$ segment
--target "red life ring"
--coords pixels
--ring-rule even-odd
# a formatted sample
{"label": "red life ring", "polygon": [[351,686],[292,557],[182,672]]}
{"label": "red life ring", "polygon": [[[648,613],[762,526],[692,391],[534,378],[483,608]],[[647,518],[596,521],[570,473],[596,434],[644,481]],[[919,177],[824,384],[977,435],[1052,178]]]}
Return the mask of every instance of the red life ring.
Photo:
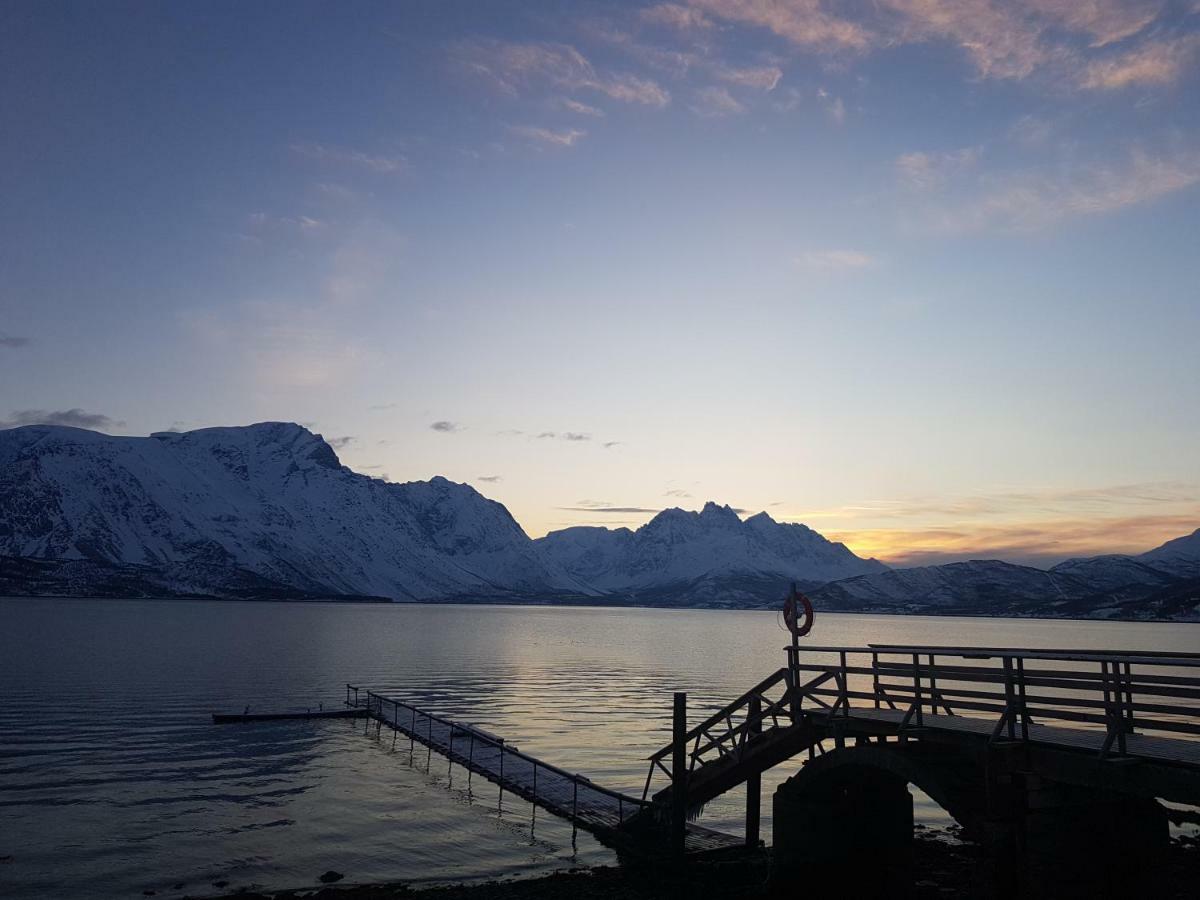
{"label": "red life ring", "polygon": [[[787,626],[794,636],[799,637],[807,635],[812,629],[815,616],[814,610],[811,602],[807,596],[797,590],[794,583],[784,605],[784,619]],[[798,622],[798,606],[803,608],[804,620],[802,624]]]}

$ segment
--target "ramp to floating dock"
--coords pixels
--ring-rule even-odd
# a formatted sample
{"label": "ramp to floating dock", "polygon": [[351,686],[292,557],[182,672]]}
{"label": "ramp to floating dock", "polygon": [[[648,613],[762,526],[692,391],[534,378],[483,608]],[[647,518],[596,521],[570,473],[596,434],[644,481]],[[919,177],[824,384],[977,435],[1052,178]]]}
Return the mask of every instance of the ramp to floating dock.
{"label": "ramp to floating dock", "polygon": [[[637,828],[630,827],[635,816],[650,804],[642,799],[597,785],[582,775],[569,772],[524,753],[500,738],[473,726],[455,722],[400,700],[347,684],[346,704],[353,709],[361,709],[377,723],[377,730],[385,726],[498,785],[502,791],[508,791],[596,835],[603,843],[628,851],[659,856],[663,852],[655,835],[643,828],[647,817],[640,817]],[[743,847],[742,839],[689,823],[684,852],[702,853]]]}

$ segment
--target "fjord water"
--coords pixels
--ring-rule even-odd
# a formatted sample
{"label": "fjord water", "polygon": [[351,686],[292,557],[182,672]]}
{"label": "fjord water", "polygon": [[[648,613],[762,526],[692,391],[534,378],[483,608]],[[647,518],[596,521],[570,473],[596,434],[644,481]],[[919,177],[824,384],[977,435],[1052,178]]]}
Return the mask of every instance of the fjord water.
{"label": "fjord water", "polygon": [[[329,868],[346,874],[346,882],[397,880],[425,881],[535,874],[569,866],[613,862],[613,855],[583,833],[573,842],[570,826],[513,798],[419,750],[355,721],[287,722],[213,727],[210,712],[338,706],[348,681],[401,697],[505,737],[536,756],[611,787],[640,795],[648,755],[669,737],[671,692],[687,690],[692,720],[722,705],[783,664],[784,635],[774,613],[596,608],[3,599],[0,608],[0,896],[138,897],[147,889],[164,898],[218,892],[217,884],[304,888]],[[812,639],[820,644],[913,643],[955,645],[1177,650],[1200,649],[1200,625],[845,615],[820,615]],[[735,832],[740,829],[741,792],[708,805],[702,823]],[[769,839],[770,791],[796,767],[783,766],[764,777],[765,836]],[[918,796],[918,816],[937,822],[941,812]]]}

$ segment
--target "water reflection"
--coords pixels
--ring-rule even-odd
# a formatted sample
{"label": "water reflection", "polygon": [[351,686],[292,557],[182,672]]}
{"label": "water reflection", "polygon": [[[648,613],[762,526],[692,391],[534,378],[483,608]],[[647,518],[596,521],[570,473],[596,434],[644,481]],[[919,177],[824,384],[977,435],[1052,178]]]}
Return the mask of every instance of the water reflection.
{"label": "water reflection", "polygon": [[[570,826],[463,772],[388,732],[351,720],[212,727],[211,711],[339,705],[346,682],[362,684],[484,728],[557,765],[624,792],[641,793],[647,756],[670,738],[670,693],[686,689],[694,720],[714,710],[782,664],[784,637],[771,613],[493,607],[5,600],[0,601],[0,803],[6,826],[0,834],[0,891],[7,896],[107,896],[153,889],[165,896],[211,892],[213,882],[303,887],[332,867],[353,881],[482,877],[612,861],[612,854],[581,833],[573,847]],[[912,618],[823,615],[813,636],[823,644],[925,643],[1193,650],[1200,645],[1200,626]],[[743,801],[739,790],[708,805],[704,824],[738,830]],[[769,839],[770,791],[797,766],[783,766],[764,777],[764,836]]]}

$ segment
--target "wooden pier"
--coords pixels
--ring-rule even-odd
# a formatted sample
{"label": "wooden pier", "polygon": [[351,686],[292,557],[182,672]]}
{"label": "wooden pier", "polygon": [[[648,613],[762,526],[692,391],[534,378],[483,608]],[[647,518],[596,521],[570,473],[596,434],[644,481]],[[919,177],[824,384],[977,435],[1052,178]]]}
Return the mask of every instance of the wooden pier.
{"label": "wooden pier", "polygon": [[[786,647],[787,664],[698,724],[688,727],[685,694],[675,695],[673,740],[652,754],[642,796],[625,795],[517,750],[504,739],[401,700],[347,684],[346,707],[393,731],[393,744],[402,736],[593,834],[619,851],[644,858],[681,860],[706,855],[732,856],[759,847],[761,773],[790,759],[805,756],[802,769],[777,789],[774,799],[773,869],[779,878],[802,869],[809,885],[818,874],[853,868],[866,897],[873,876],[884,894],[906,864],[913,828],[911,786],[922,789],[984,847],[992,879],[1009,893],[1054,897],[1085,888],[1099,897],[1149,884],[1167,835],[1165,801],[1200,807],[1200,653],[1120,652],[929,646],[803,647]],[[747,787],[745,833],[737,836],[704,828],[692,822],[705,803],[744,783]]]}
{"label": "wooden pier", "polygon": [[[1021,749],[1024,765],[1053,766],[1055,776],[1200,806],[1200,654],[871,645],[864,648],[808,646],[787,648],[788,664],[688,731],[688,803],[697,806],[790,757],[806,752],[811,758],[852,741],[896,742],[935,741],[974,751]],[[655,775],[673,776],[665,762],[674,752],[674,741],[652,754],[643,798],[669,803],[669,788],[649,797]]]}
{"label": "wooden pier", "polygon": [[[572,773],[518,750],[503,739],[471,725],[457,723],[402,700],[347,684],[345,702],[349,708],[362,710],[376,725],[377,735],[384,726],[393,730],[393,744],[401,734],[414,745],[419,744],[525,800],[568,821],[620,851],[642,856],[659,856],[668,851],[664,844],[668,837],[666,829],[657,827],[654,817],[638,816],[650,805],[645,800],[597,785],[583,775]],[[686,855],[707,855],[742,849],[742,838],[688,823],[682,849]]]}
{"label": "wooden pier", "polygon": [[[877,645],[856,648],[791,646],[787,665],[653,754],[642,796],[659,817],[682,806],[691,811],[740,784],[747,784],[746,841],[758,838],[760,773],[798,755],[808,757],[802,769],[778,788],[774,796],[773,867],[776,878],[799,877],[819,892],[841,886],[813,881],[853,870],[859,896],[889,896],[910,876],[914,805],[908,787],[917,786],[948,813],[981,848],[979,880],[988,896],[1115,897],[1153,894],[1168,840],[1168,814],[1160,800],[1200,807],[1200,654]],[[670,782],[652,793],[655,777]]]}

